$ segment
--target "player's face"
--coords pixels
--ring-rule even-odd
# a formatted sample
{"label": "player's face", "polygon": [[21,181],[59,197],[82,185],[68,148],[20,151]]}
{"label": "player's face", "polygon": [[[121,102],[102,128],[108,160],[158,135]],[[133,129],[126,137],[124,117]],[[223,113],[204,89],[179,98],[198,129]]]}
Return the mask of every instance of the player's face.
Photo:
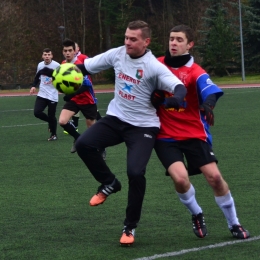
{"label": "player's face", "polygon": [[136,57],[140,56],[144,54],[146,49],[150,42],[150,38],[143,39],[142,35],[142,31],[140,29],[134,30],[130,30],[128,27],[125,33],[125,41],[126,53],[132,57]]}
{"label": "player's face", "polygon": [[184,32],[172,32],[170,33],[169,44],[169,51],[172,57],[173,56],[179,56],[188,53],[190,48],[192,48],[194,44],[193,42],[188,43],[188,40]]}
{"label": "player's face", "polygon": [[63,54],[67,62],[70,62],[74,59],[75,55],[75,51],[72,46],[68,46],[70,47],[63,47]]}
{"label": "player's face", "polygon": [[43,52],[43,53],[42,57],[45,63],[45,64],[49,64],[52,60],[53,57],[52,52]]}

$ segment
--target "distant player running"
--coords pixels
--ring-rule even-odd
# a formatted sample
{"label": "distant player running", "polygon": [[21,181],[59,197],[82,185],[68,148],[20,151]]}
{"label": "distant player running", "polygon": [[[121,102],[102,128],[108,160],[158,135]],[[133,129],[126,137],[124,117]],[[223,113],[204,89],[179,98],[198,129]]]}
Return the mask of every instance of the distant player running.
{"label": "distant player running", "polygon": [[[43,61],[39,63],[37,67],[37,72],[34,81],[31,85],[30,93],[31,95],[36,92],[36,87],[40,81],[39,90],[35,103],[34,110],[34,116],[48,123],[48,130],[51,134],[47,141],[53,141],[57,140],[57,136],[56,132],[57,130],[57,126],[56,109],[58,101],[58,92],[52,84],[52,77],[44,75],[39,75],[38,72],[45,67],[53,70],[60,65],[57,61],[52,60],[53,56],[52,51],[48,48],[44,48],[42,55]],[[48,106],[48,110],[47,114],[43,112]]]}

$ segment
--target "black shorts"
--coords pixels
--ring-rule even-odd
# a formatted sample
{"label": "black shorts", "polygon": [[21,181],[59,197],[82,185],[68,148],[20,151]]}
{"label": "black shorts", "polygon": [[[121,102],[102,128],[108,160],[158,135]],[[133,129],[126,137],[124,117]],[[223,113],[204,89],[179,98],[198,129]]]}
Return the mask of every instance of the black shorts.
{"label": "black shorts", "polygon": [[[171,164],[176,163],[174,162],[180,161],[185,164],[189,174],[190,175],[200,174],[201,172],[199,168],[203,166],[212,162],[218,162],[211,147],[208,143],[198,139],[191,139],[187,140],[174,142],[169,142],[158,140],[156,140],[155,147],[156,152],[158,157],[165,168],[167,170]],[[186,163],[184,162],[186,158]]]}
{"label": "black shorts", "polygon": [[75,112],[76,115],[79,111],[81,111],[85,118],[88,119],[95,120],[97,116],[97,105],[95,104],[91,104],[81,105],[77,104],[73,101],[70,100],[64,104],[63,109],[69,110]]}

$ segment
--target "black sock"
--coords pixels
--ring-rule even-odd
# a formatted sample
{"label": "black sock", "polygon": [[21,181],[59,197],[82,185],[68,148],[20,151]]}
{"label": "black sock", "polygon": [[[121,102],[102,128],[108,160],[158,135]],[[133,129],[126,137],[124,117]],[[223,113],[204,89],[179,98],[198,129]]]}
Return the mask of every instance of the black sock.
{"label": "black sock", "polygon": [[71,136],[73,136],[75,140],[81,135],[77,132],[75,127],[72,122],[69,122],[65,125],[61,125],[61,128],[62,126],[64,130],[68,132]]}
{"label": "black sock", "polygon": [[72,120],[75,127],[76,128],[78,128],[78,125],[79,117],[72,116]]}

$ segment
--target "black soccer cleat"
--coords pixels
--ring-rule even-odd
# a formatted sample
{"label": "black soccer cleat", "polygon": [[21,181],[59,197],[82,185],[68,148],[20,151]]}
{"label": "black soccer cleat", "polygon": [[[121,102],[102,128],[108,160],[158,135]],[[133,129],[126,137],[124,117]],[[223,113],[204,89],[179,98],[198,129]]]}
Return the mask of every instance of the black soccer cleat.
{"label": "black soccer cleat", "polygon": [[241,225],[233,225],[231,229],[230,230],[230,231],[232,234],[234,238],[242,239],[246,239],[250,237],[250,235],[249,231],[244,229]]}
{"label": "black soccer cleat", "polygon": [[192,215],[192,218],[193,230],[196,236],[200,238],[204,238],[207,234],[207,230],[206,225],[204,220],[204,216],[203,213],[200,213],[196,215]]}

